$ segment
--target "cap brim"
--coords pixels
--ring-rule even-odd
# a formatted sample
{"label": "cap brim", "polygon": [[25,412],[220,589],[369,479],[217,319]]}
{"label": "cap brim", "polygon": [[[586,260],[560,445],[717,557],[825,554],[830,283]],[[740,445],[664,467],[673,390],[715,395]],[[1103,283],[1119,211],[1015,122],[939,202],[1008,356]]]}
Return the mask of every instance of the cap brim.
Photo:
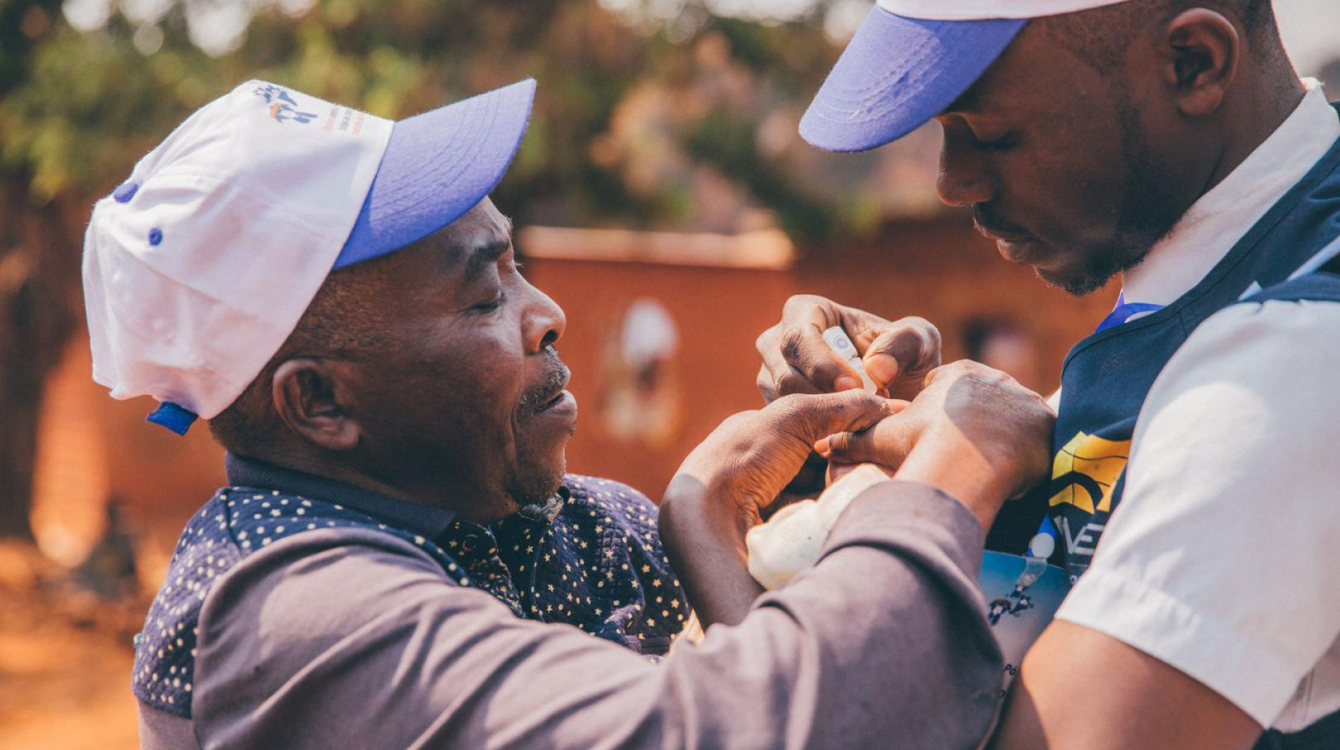
{"label": "cap brim", "polygon": [[1000,55],[1027,21],[1023,19],[999,19],[964,21],[931,21],[900,17],[877,5],[873,8],[834,67],[801,121],[800,134],[811,144],[830,151],[849,152],[875,148],[902,137],[944,110],[975,82]]}
{"label": "cap brim", "polygon": [[339,268],[370,259],[409,245],[448,225],[473,208],[494,189],[511,164],[527,127],[537,84],[533,79],[527,80],[397,122],[376,175],[357,220],[333,268]]}

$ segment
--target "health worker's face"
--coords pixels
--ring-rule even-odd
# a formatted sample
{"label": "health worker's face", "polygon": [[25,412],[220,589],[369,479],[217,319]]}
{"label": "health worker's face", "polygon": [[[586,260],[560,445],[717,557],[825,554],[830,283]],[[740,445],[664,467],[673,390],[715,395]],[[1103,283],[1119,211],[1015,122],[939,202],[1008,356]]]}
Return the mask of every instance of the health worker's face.
{"label": "health worker's face", "polygon": [[1150,106],[1150,90],[1141,90],[1139,69],[1158,64],[1135,50],[1117,74],[1102,75],[1056,41],[1045,24],[1028,23],[998,60],[964,95],[936,118],[945,131],[936,190],[946,204],[969,207],[979,232],[995,240],[1004,258],[1031,266],[1044,281],[1078,295],[1096,290],[1115,274],[1139,263],[1154,243],[1170,229],[1189,204],[1176,166],[1154,140],[1167,107]]}
{"label": "health worker's face", "polygon": [[476,522],[494,520],[555,493],[565,470],[565,445],[575,429],[577,410],[573,396],[565,390],[570,374],[554,347],[566,327],[563,310],[522,276],[515,261],[510,224],[487,199],[461,218],[429,239],[395,253],[386,260],[395,264],[379,304],[386,313],[389,339],[376,361],[360,364],[356,381],[362,448],[368,472],[389,477],[417,477],[421,486],[449,487],[466,505],[456,510]]}

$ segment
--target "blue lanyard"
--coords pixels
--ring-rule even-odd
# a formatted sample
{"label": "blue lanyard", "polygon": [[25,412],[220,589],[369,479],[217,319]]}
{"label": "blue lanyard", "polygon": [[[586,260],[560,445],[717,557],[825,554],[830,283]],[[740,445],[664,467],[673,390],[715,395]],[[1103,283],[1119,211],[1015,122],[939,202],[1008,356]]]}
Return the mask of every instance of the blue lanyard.
{"label": "blue lanyard", "polygon": [[1166,306],[1149,303],[1125,303],[1124,290],[1119,296],[1115,308],[1101,322],[1095,332],[1100,332],[1124,324],[1132,317],[1138,314],[1156,312]]}

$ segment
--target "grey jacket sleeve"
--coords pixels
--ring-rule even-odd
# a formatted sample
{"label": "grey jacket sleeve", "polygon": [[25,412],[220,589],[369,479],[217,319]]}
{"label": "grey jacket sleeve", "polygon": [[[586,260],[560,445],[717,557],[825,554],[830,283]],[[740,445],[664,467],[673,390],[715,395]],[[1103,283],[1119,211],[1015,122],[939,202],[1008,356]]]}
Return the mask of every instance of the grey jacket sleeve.
{"label": "grey jacket sleeve", "polygon": [[928,750],[976,747],[994,716],[1001,664],[975,584],[983,535],[974,517],[952,499],[920,484],[892,482],[874,486],[853,502],[835,528],[820,563],[785,589],[763,596],[742,624],[712,627],[700,646],[681,645],[660,665],[568,626],[522,621],[486,593],[456,586],[414,547],[365,531],[316,531],[292,537],[246,559],[215,585],[201,613],[193,711],[194,731],[203,748],[633,748],[823,748],[903,747]]}

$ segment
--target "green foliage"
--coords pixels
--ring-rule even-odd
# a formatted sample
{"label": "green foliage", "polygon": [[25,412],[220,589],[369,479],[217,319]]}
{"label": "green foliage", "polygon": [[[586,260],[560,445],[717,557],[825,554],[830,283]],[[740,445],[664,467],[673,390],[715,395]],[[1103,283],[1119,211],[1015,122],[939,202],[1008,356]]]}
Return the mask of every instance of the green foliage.
{"label": "green foliage", "polygon": [[808,239],[822,238],[832,233],[835,222],[834,211],[806,195],[788,182],[774,166],[759,155],[755,140],[755,127],[724,109],[718,109],[699,120],[687,137],[688,151],[704,160],[715,163],[725,175],[746,185],[757,199],[777,212],[783,229],[793,236]]}
{"label": "green foliage", "polygon": [[668,143],[699,163],[712,165],[759,204],[773,211],[787,230],[811,238],[835,231],[835,209],[808,195],[755,147],[753,132],[771,102],[802,99],[815,89],[836,53],[814,17],[776,25],[707,16],[690,36],[673,40],[663,27],[635,23],[591,0],[322,0],[293,18],[276,5],[260,6],[238,48],[215,59],[190,41],[190,6],[177,3],[160,19],[135,25],[124,11],[114,13],[104,28],[81,34],[63,18],[58,0],[0,0],[0,179],[24,181],[32,201],[43,204],[65,193],[85,197],[104,193],[122,179],[133,163],[193,110],[249,78],[264,78],[386,117],[402,117],[529,76],[542,83],[530,134],[496,199],[521,218],[589,224],[674,225],[691,221],[687,184],[672,174],[656,192],[631,189],[619,165],[594,161],[591,145],[608,132],[621,104],[634,92],[651,85],[670,95],[699,83],[707,73],[695,54],[701,39],[724,38],[733,65],[755,77],[764,98],[704,101],[700,115],[663,126],[677,129]]}

